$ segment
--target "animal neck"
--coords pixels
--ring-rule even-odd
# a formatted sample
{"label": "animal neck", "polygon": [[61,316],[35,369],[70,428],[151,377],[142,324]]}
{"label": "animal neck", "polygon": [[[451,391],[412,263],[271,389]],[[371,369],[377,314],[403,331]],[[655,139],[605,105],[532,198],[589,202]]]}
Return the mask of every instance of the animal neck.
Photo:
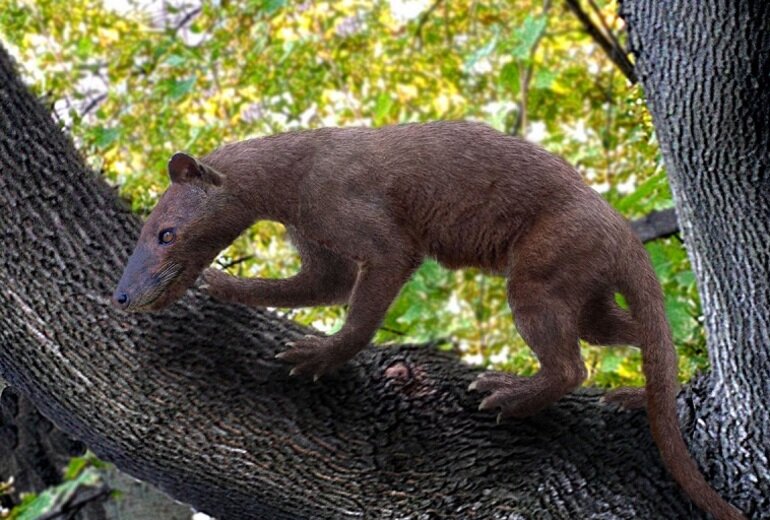
{"label": "animal neck", "polygon": [[310,168],[315,147],[311,132],[291,132],[263,138],[258,138],[234,143],[223,146],[201,159],[202,162],[214,168],[225,176],[224,186],[241,204],[247,220],[251,222],[258,220],[274,220],[290,225],[294,223],[299,209],[299,196],[297,188]]}

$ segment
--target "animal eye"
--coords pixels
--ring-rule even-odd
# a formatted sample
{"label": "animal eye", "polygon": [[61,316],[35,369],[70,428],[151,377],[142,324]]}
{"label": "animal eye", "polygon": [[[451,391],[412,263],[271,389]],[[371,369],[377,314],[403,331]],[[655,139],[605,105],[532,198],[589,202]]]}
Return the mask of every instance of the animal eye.
{"label": "animal eye", "polygon": [[163,245],[167,245],[173,242],[175,238],[175,233],[173,229],[165,229],[159,233],[159,243]]}

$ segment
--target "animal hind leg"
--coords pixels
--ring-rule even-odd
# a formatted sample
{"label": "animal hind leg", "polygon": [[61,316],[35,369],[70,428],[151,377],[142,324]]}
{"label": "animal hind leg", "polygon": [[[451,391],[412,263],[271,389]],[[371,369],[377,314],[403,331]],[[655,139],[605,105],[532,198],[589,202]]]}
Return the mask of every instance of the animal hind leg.
{"label": "animal hind leg", "polygon": [[578,326],[580,337],[587,342],[596,345],[608,346],[613,345],[628,345],[639,346],[638,324],[629,312],[618,305],[614,299],[614,293],[607,289],[594,298],[588,300],[580,311]]}
{"label": "animal hind leg", "polygon": [[[614,299],[614,293],[608,289],[586,303],[580,313],[579,330],[581,339],[596,345],[625,345],[640,346],[639,325],[630,313],[618,305]],[[646,407],[646,394],[644,388],[622,387],[608,392],[603,396],[602,401],[625,409],[636,409]]]}
{"label": "animal hind leg", "polygon": [[512,279],[508,283],[509,299],[518,331],[536,355],[541,365],[540,371],[532,377],[522,377],[510,374],[494,373],[483,374],[471,385],[471,389],[491,393],[480,404],[481,410],[501,409],[498,419],[511,417],[518,418],[529,416],[540,411],[580,385],[587,375],[580,351],[578,340],[578,317],[573,305],[552,296],[553,293],[547,285],[540,282]]}

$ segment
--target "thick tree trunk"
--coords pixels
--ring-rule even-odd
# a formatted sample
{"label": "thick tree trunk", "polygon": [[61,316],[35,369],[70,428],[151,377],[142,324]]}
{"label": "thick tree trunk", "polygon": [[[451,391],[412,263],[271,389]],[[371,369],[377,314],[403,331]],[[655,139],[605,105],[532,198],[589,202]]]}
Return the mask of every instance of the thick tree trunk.
{"label": "thick tree trunk", "polygon": [[770,3],[763,0],[673,1],[625,0],[621,11],[628,24],[632,47],[669,174],[680,222],[700,291],[708,337],[711,373],[696,384],[697,399],[691,413],[694,440],[702,449],[697,453],[721,487],[730,489],[738,505],[753,504],[753,512],[770,515],[770,413],[770,199]]}
{"label": "thick tree trunk", "polygon": [[[153,315],[129,315],[112,310],[108,299],[139,230],[139,220],[118,204],[111,190],[85,168],[69,142],[19,82],[4,51],[0,50],[0,374],[29,397],[49,419],[122,469],[211,514],[224,519],[364,518],[701,518],[662,469],[642,412],[618,412],[598,405],[596,392],[584,390],[534,418],[498,426],[490,415],[476,411],[479,397],[465,391],[476,372],[449,356],[424,347],[370,348],[335,376],[317,383],[288,377],[287,367],[273,359],[285,341],[302,334],[302,329],[270,313],[214,302],[195,290],[166,312]],[[747,496],[741,506],[760,498]]]}

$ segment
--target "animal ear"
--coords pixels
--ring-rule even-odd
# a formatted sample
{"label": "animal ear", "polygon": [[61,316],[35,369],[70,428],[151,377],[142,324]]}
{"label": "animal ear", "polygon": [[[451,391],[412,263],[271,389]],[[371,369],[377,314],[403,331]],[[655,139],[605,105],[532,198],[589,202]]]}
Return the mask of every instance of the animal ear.
{"label": "animal ear", "polygon": [[170,178],[173,183],[183,183],[195,181],[201,181],[205,183],[217,186],[221,185],[223,181],[223,175],[212,168],[199,162],[191,156],[180,152],[173,155],[168,164],[168,169]]}

